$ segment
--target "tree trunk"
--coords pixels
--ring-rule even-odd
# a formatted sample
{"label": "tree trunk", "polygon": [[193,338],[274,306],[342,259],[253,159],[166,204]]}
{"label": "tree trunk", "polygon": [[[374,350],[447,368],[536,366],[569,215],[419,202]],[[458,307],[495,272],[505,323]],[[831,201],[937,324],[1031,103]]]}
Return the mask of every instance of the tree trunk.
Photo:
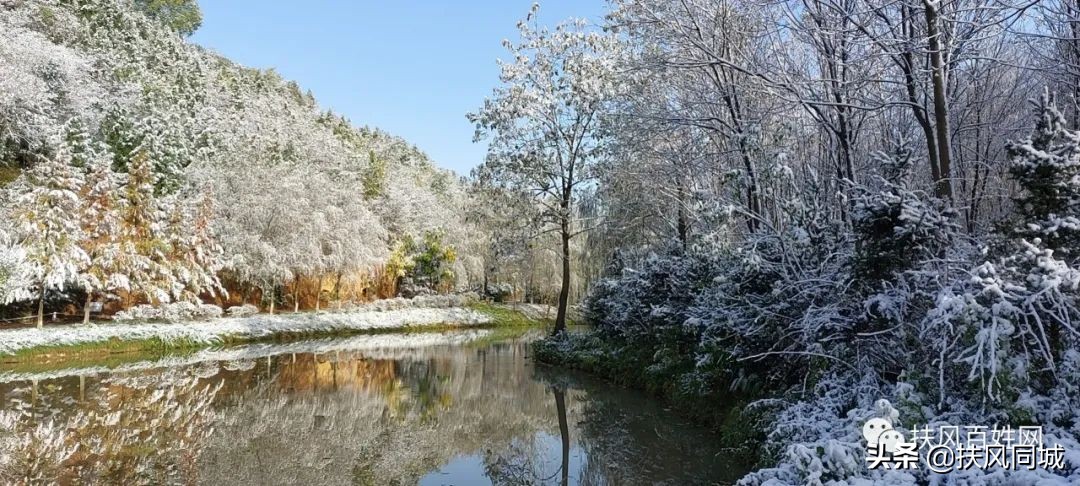
{"label": "tree trunk", "polygon": [[561,440],[561,485],[568,486],[570,441],[565,399],[565,390],[557,387],[553,389],[555,397]]}
{"label": "tree trunk", "polygon": [[[936,183],[941,177],[939,158],[934,131],[927,114],[920,101],[917,91],[918,87],[915,76],[916,69],[913,52],[909,49],[901,53],[898,62],[904,75],[907,98],[913,114],[923,133],[927,148],[928,161],[931,171],[931,179]],[[912,7],[905,3],[901,3],[902,26],[906,38],[914,41],[916,34],[914,15]]]}
{"label": "tree trunk", "polygon": [[1069,43],[1072,59],[1065,61],[1064,66],[1071,71],[1071,80],[1073,95],[1073,116],[1072,129],[1080,128],[1080,98],[1080,78],[1076,71],[1076,67],[1080,61],[1080,22],[1076,21],[1077,15],[1080,14],[1080,0],[1077,0],[1068,10],[1068,18],[1067,22],[1071,32],[1071,38]]}
{"label": "tree trunk", "polygon": [[932,0],[924,0],[924,10],[927,26],[928,44],[932,75],[934,106],[935,126],[939,163],[939,169],[938,179],[935,183],[935,193],[940,198],[951,202],[953,198],[951,179],[951,149],[947,99],[946,94],[946,76],[943,58],[941,40],[938,23],[938,4]]}
{"label": "tree trunk", "polygon": [[687,204],[687,192],[685,180],[681,175],[679,176],[677,203],[678,207],[677,220],[677,231],[679,240],[683,251],[687,251],[688,247],[689,220],[686,208]]}
{"label": "tree trunk", "polygon": [[553,335],[556,335],[566,330],[566,323],[570,281],[570,250],[569,243],[571,235],[570,234],[568,210],[564,208],[564,214],[562,218],[561,225],[562,255],[562,279],[558,305],[558,310]]}
{"label": "tree trunk", "polygon": [[84,307],[83,325],[89,324],[91,311],[90,309],[92,301],[92,293],[88,288],[85,302]]}
{"label": "tree trunk", "polygon": [[338,271],[337,275],[336,280],[334,287],[333,294],[337,302],[337,309],[341,311],[343,298],[341,294],[341,289],[342,273]]}
{"label": "tree trunk", "polygon": [[321,305],[321,294],[323,281],[323,277],[321,275],[318,280],[316,291],[316,304],[315,308],[316,312],[320,311]]}
{"label": "tree trunk", "polygon": [[44,313],[44,309],[45,287],[43,282],[39,295],[39,303],[38,308],[37,319],[36,324],[38,328],[43,328],[43,324],[44,320],[43,317]]}
{"label": "tree trunk", "polygon": [[269,315],[273,315],[275,311],[276,299],[276,288],[272,287],[270,291],[270,298]]}
{"label": "tree trunk", "polygon": [[294,290],[293,294],[294,304],[294,313],[299,313],[299,293],[300,281],[299,277],[294,280]]}

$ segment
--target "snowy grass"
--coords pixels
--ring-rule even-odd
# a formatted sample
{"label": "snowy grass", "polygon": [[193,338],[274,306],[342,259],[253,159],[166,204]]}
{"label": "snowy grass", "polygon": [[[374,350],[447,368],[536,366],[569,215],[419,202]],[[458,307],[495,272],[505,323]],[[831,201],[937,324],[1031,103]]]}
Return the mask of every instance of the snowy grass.
{"label": "snowy grass", "polygon": [[458,331],[411,333],[392,333],[309,340],[285,343],[255,343],[225,347],[203,348],[181,356],[169,356],[158,359],[141,360],[112,366],[104,365],[73,366],[47,371],[0,371],[0,383],[42,380],[83,376],[92,376],[102,373],[123,373],[137,371],[181,367],[207,362],[219,362],[261,359],[287,354],[347,352],[362,351],[378,358],[397,358],[410,355],[408,351],[423,347],[466,344],[488,339],[497,332],[488,329],[469,329]]}
{"label": "snowy grass", "polygon": [[477,310],[459,307],[424,308],[404,306],[398,309],[386,310],[367,309],[354,312],[263,315],[240,318],[224,318],[206,321],[177,323],[97,324],[10,330],[0,331],[0,359],[11,359],[43,354],[71,347],[125,347],[124,342],[148,349],[159,347],[191,347],[254,341],[273,338],[347,334],[445,326],[479,326],[496,323],[492,316]]}

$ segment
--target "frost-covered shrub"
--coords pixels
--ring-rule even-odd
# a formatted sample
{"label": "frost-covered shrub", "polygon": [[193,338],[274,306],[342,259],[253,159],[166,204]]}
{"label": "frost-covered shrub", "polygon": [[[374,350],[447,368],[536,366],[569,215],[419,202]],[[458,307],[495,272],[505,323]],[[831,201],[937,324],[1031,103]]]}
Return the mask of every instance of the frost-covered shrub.
{"label": "frost-covered shrub", "polygon": [[463,293],[443,295],[437,294],[417,296],[410,299],[402,298],[396,298],[379,300],[357,307],[351,310],[366,311],[370,310],[377,311],[387,311],[414,308],[442,308],[463,307],[477,301],[479,297],[474,293]]}
{"label": "frost-covered shrub", "polygon": [[198,304],[193,314],[193,318],[206,320],[220,318],[223,314],[222,308],[216,305],[208,304]]}
{"label": "frost-covered shrub", "polygon": [[[1053,390],[1061,382],[1053,375],[1066,350],[1075,350],[1077,339],[1072,323],[1080,319],[1076,293],[1080,285],[1080,270],[1056,258],[1053,251],[1042,247],[1039,241],[1029,242],[1021,240],[1016,252],[994,261],[983,262],[971,271],[970,278],[956,281],[940,291],[935,305],[926,315],[926,337],[939,345],[938,353],[949,358],[940,373],[954,383],[974,383],[979,391],[973,398],[984,397],[995,402],[1010,401],[1029,386],[1041,391]],[[943,380],[938,380],[942,397],[960,390]]]}
{"label": "frost-covered shrub", "polygon": [[411,299],[416,297],[436,295],[436,291],[429,287],[422,285],[418,285],[407,279],[407,280],[402,281],[398,288],[398,292],[402,299]]}
{"label": "frost-covered shrub", "polygon": [[672,248],[665,251],[647,254],[640,262],[623,264],[622,268],[614,269],[618,274],[594,283],[584,304],[585,318],[595,325],[600,333],[632,340],[641,339],[650,340],[656,338],[659,328],[681,328],[683,321],[687,318],[686,311],[693,302],[696,292],[711,278],[713,267],[708,259],[698,255],[687,255],[679,248]]}
{"label": "frost-covered shrub", "polygon": [[254,315],[258,313],[259,311],[258,307],[250,304],[242,304],[244,305],[228,307],[227,312],[229,317],[246,317]]}
{"label": "frost-covered shrub", "polygon": [[119,312],[113,316],[113,320],[120,321],[151,320],[162,319],[163,313],[160,307],[149,305],[139,305]]}
{"label": "frost-covered shrub", "polygon": [[[946,208],[944,202],[930,197],[923,192],[909,190],[901,184],[892,183],[883,179],[879,190],[870,190],[861,186],[853,204],[852,226],[857,245],[854,266],[855,277],[869,285],[877,285],[880,281],[890,279],[895,272],[905,270],[924,260],[938,255],[954,240],[960,229],[956,223],[954,212]],[[909,153],[903,152],[891,158],[881,155],[902,172],[901,168],[910,164]]]}
{"label": "frost-covered shrub", "polygon": [[882,392],[873,381],[862,380],[849,376],[830,374],[822,379],[806,400],[800,400],[790,404],[777,414],[767,438],[766,452],[777,458],[778,466],[763,469],[750,474],[738,483],[743,486],[755,486],[769,484],[798,484],[813,485],[834,484],[860,484],[849,482],[857,478],[869,480],[873,484],[917,485],[916,477],[907,472],[888,471],[884,469],[870,471],[865,467],[866,447],[862,434],[862,425],[866,420],[876,417],[885,418],[904,429],[899,422],[899,413],[888,400],[878,399]]}
{"label": "frost-covered shrub", "polygon": [[157,320],[171,322],[176,322],[194,320],[206,320],[221,317],[223,309],[214,305],[182,301],[178,302],[160,305],[139,305],[117,313],[112,319],[119,321],[150,321]]}
{"label": "frost-covered shrub", "polygon": [[504,302],[512,296],[514,292],[514,287],[508,283],[499,283],[497,284],[489,284],[484,288],[485,298],[489,299],[495,302]]}
{"label": "frost-covered shrub", "polygon": [[162,319],[171,322],[193,319],[199,307],[194,303],[186,302],[180,302],[172,303],[160,306]]}

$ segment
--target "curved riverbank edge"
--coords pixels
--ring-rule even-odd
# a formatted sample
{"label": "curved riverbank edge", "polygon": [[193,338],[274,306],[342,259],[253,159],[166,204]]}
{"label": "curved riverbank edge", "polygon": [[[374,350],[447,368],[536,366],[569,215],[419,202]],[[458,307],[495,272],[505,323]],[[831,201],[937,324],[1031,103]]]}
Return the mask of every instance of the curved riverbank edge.
{"label": "curved riverbank edge", "polygon": [[435,331],[459,328],[477,328],[506,326],[541,325],[543,321],[528,317],[522,312],[509,307],[475,303],[451,307],[410,307],[384,310],[375,308],[349,312],[329,312],[269,315],[262,314],[246,317],[172,323],[154,322],[128,324],[106,323],[6,330],[0,331],[0,364],[37,363],[76,359],[89,361],[107,359],[113,355],[144,352],[180,352],[214,346],[265,341],[276,341],[409,331]]}
{"label": "curved riverbank edge", "polygon": [[215,346],[191,350],[185,353],[169,354],[162,356],[126,355],[127,361],[114,363],[87,363],[71,362],[59,363],[56,368],[31,365],[26,367],[16,366],[0,370],[0,383],[49,380],[65,378],[91,376],[103,373],[123,373],[188,366],[208,362],[230,362],[242,367],[245,362],[290,354],[305,354],[328,355],[361,352],[367,357],[378,359],[393,359],[401,357],[416,349],[435,346],[462,345],[483,340],[499,332],[488,328],[469,328],[461,330],[426,331],[422,332],[369,334],[346,337],[333,337],[306,339],[297,341],[252,343],[229,346]]}
{"label": "curved riverbank edge", "polygon": [[626,388],[640,390],[664,402],[672,412],[693,422],[711,429],[720,436],[722,446],[739,456],[737,460],[745,465],[748,472],[767,460],[761,456],[765,437],[764,425],[768,422],[768,411],[748,406],[755,399],[749,396],[702,394],[680,392],[675,385],[686,377],[673,369],[651,376],[642,356],[634,356],[616,343],[604,342],[588,332],[580,333],[570,332],[532,342],[535,360],[544,365],[576,370]]}

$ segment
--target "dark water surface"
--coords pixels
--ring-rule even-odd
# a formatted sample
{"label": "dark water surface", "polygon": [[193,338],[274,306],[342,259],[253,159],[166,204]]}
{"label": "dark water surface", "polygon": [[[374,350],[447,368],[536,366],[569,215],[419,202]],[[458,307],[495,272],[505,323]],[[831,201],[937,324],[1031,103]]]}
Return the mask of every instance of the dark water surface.
{"label": "dark water surface", "polygon": [[155,362],[131,363],[114,370],[89,368],[0,374],[0,484],[37,478],[69,484],[375,484],[379,485],[592,484],[728,484],[746,471],[731,452],[718,448],[718,437],[682,421],[642,394],[533,363],[527,337],[496,339],[491,331],[371,336],[278,345],[255,345],[207,351]]}

